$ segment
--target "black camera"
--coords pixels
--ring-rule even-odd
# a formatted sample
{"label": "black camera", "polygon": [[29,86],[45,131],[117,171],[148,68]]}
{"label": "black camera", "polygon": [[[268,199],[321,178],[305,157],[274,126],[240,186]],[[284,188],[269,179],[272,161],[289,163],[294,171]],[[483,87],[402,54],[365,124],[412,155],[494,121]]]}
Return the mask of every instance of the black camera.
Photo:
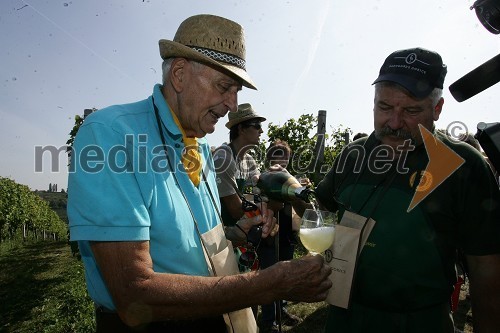
{"label": "black camera", "polygon": [[475,9],[476,14],[478,18],[484,27],[490,32],[494,34],[500,34],[500,0],[478,0],[472,5],[470,9]]}
{"label": "black camera", "polygon": [[[465,75],[454,83],[450,85],[449,89],[453,97],[459,102],[464,101],[490,87],[500,81],[500,54],[499,54]],[[496,170],[500,170],[500,123],[486,123],[482,122],[477,125],[477,132],[475,136]],[[474,10],[477,16],[482,25],[490,32],[494,34],[500,34],[500,0],[477,0],[469,9]]]}
{"label": "black camera", "polygon": [[[452,95],[458,102],[462,102],[490,87],[500,81],[500,54],[499,54],[465,75],[454,83],[450,85],[449,89]],[[478,0],[469,8],[475,10],[477,16],[482,25],[489,31],[494,34],[500,34],[500,0]]]}

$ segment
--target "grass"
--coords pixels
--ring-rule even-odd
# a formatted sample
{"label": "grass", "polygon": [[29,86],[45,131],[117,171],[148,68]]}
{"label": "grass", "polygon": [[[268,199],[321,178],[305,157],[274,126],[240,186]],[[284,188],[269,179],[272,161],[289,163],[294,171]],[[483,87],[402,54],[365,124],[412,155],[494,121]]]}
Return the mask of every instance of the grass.
{"label": "grass", "polygon": [[293,327],[282,326],[282,332],[299,333],[310,333],[323,332],[326,321],[327,315],[327,308],[328,304],[324,302],[320,302],[318,303],[292,303],[287,306],[289,312],[298,316],[304,319],[301,323]]}
{"label": "grass", "polygon": [[[328,305],[325,301],[320,303],[314,303],[310,304],[304,303],[289,304],[288,307],[289,312],[305,319],[302,323],[294,327],[290,327],[282,326],[282,332],[299,333],[323,333],[324,325],[326,323],[328,308],[327,310]],[[459,305],[457,310],[453,315],[456,329],[465,333],[473,333],[472,322],[472,317],[468,286],[467,281],[461,288]]]}
{"label": "grass", "polygon": [[38,242],[22,246],[12,247],[8,249],[2,248],[0,255],[0,310],[1,316],[0,332],[30,333],[35,332],[65,333],[76,332],[94,332],[93,306],[86,292],[82,263],[70,255],[71,251],[66,242]]}
{"label": "grass", "polygon": [[[82,333],[93,332],[95,327],[92,302],[87,295],[85,284],[83,266],[81,262],[71,255],[70,246],[65,242],[44,242],[33,243],[0,244],[0,332],[19,333],[45,332],[50,333]],[[283,326],[282,331],[293,333],[310,333],[323,332],[323,328],[327,314],[327,303],[291,303],[288,307],[290,312],[305,319],[302,323],[294,327]],[[454,316],[457,328],[467,333],[472,333],[471,322],[470,301],[466,296],[468,289],[466,284],[462,289],[460,307]]]}
{"label": "grass", "polygon": [[[305,318],[302,323],[294,327],[282,326],[282,332],[299,333],[323,333],[324,325],[326,323],[328,306],[325,302],[308,304],[304,303],[290,304],[287,309],[292,313],[302,318]],[[466,296],[468,292],[468,287],[467,285],[461,290],[459,306],[457,310],[453,315],[456,329],[457,329],[465,333],[473,333],[472,322],[472,317],[469,298]]]}

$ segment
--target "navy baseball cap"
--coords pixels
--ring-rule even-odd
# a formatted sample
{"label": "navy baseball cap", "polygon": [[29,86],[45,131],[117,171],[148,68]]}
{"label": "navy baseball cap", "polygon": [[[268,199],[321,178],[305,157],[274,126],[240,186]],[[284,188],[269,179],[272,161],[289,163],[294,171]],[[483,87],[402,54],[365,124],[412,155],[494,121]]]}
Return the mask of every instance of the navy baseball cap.
{"label": "navy baseball cap", "polygon": [[434,88],[439,88],[443,89],[444,80],[447,72],[447,68],[439,54],[435,52],[421,48],[411,48],[413,49],[397,50],[387,57],[380,70],[378,78],[372,84],[384,81],[389,81],[397,83],[408,90],[415,98],[424,98],[428,96]]}

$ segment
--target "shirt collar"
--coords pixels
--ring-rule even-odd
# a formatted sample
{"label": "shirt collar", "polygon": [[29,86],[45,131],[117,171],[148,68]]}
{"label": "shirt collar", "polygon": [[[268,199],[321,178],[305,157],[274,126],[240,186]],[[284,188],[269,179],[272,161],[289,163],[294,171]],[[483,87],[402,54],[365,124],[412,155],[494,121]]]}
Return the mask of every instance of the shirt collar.
{"label": "shirt collar", "polygon": [[169,107],[165,100],[165,99],[161,91],[162,85],[156,84],[153,91],[153,97],[154,103],[158,109],[160,118],[163,125],[169,133],[169,136],[173,138],[174,140],[178,141],[182,140],[182,133],[178,126],[176,125]]}
{"label": "shirt collar", "polygon": [[[173,118],[170,108],[166,102],[161,90],[163,85],[157,83],[154,87],[152,96],[154,100],[154,103],[158,109],[160,118],[162,123],[164,127],[168,132],[168,134],[173,140],[182,142],[182,132],[176,124]],[[208,144],[206,137],[197,139],[199,146]]]}

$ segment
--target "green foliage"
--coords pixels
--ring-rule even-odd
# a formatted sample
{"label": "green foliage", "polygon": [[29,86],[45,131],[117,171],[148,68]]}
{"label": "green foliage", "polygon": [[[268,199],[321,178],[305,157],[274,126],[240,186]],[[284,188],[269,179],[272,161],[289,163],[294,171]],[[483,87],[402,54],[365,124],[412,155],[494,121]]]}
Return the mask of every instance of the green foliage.
{"label": "green foliage", "polygon": [[287,142],[292,150],[291,160],[288,169],[292,174],[307,174],[313,163],[313,153],[316,140],[313,130],[316,126],[317,117],[315,117],[311,114],[305,114],[300,116],[297,120],[292,118],[288,120],[281,126],[270,123],[268,127],[268,131],[269,143],[279,139]]}
{"label": "green foliage", "polygon": [[68,223],[67,212],[66,210],[67,206],[67,193],[61,189],[61,192],[57,192],[35,191],[38,196],[47,202],[52,210],[56,212],[60,219],[66,223]]}
{"label": "green foliage", "polygon": [[79,115],[75,115],[75,122],[73,127],[69,134],[70,135],[70,139],[68,139],[66,143],[68,146],[68,153],[70,150],[69,146],[70,147],[72,147],[77,133],[80,127],[83,122],[84,118]]}
{"label": "green foliage", "polygon": [[83,122],[84,118],[79,115],[75,115],[75,122],[73,127],[69,134],[70,138],[67,140],[66,145],[67,143],[67,148],[66,150],[68,154],[68,157],[71,157],[72,151],[72,149],[76,135],[80,127]]}
{"label": "green foliage", "polygon": [[265,168],[265,164],[266,148],[267,148],[265,143],[261,141],[257,147],[248,151],[248,152],[255,160],[258,166],[259,171],[260,170],[264,170]]}
{"label": "green foliage", "polygon": [[[83,117],[79,115],[75,115],[75,121],[74,125],[69,134],[70,138],[66,141],[67,147],[67,151],[70,164],[71,162],[71,158],[74,141],[78,131],[81,126],[82,125],[87,114],[85,112],[90,110],[90,114],[98,110],[95,108],[90,109],[85,109]],[[56,203],[57,207],[54,208],[59,215],[60,216],[68,223],[68,219],[66,213],[66,199],[65,201]],[[74,254],[79,255],[78,247],[75,242],[70,242],[71,247]],[[63,189],[60,191],[65,193]],[[69,232],[68,237],[69,239]]]}
{"label": "green foliage", "polygon": [[275,125],[271,122],[268,127],[268,131],[269,143],[279,139],[287,141],[293,152],[303,150],[303,146],[309,148],[314,147],[315,141],[313,137],[316,133],[311,133],[316,126],[317,117],[315,117],[311,114],[303,114],[296,120],[292,118],[288,120],[281,126]]}
{"label": "green foliage", "polygon": [[87,293],[82,262],[72,257],[66,242],[47,242],[25,243],[20,242],[18,246],[4,253],[0,251],[0,265],[2,269],[0,273],[0,299],[2,318],[0,322],[0,331],[24,333],[38,332],[57,333],[89,333],[95,331],[95,323],[93,311],[93,304]]}
{"label": "green foliage", "polygon": [[[72,149],[76,135],[85,118],[79,115],[75,115],[75,121],[74,125],[69,134],[70,138],[67,140],[66,144],[68,145],[67,148],[68,157],[71,157]],[[87,109],[91,111],[90,113],[97,111],[96,107],[91,109]]]}
{"label": "green foliage", "polygon": [[[323,176],[328,171],[333,164],[335,158],[345,145],[347,135],[352,134],[352,130],[348,128],[344,129],[342,125],[336,128],[332,128],[331,133],[326,133],[324,139],[324,152],[323,161],[314,155],[316,145],[318,140],[316,128],[317,128],[317,118],[311,114],[305,114],[296,119],[292,118],[288,120],[281,126],[269,123],[267,134],[269,138],[268,142],[272,142],[278,139],[287,141],[292,150],[291,160],[288,169],[293,175],[304,174],[314,181],[316,171],[319,171]],[[265,152],[266,145],[261,144],[260,150]]]}
{"label": "green foliage", "polygon": [[324,175],[326,174],[332,165],[336,157],[337,157],[348,142],[349,138],[352,134],[352,130],[349,128],[344,128],[340,124],[339,127],[331,129],[332,131],[328,138],[327,142],[325,144],[323,165],[321,166],[320,173]]}
{"label": "green foliage", "polygon": [[50,207],[49,203],[30,191],[27,186],[15,183],[12,179],[0,177],[0,241],[18,238],[26,238],[28,234],[35,235],[35,237],[51,234],[61,239],[66,237],[67,231],[67,226]]}

